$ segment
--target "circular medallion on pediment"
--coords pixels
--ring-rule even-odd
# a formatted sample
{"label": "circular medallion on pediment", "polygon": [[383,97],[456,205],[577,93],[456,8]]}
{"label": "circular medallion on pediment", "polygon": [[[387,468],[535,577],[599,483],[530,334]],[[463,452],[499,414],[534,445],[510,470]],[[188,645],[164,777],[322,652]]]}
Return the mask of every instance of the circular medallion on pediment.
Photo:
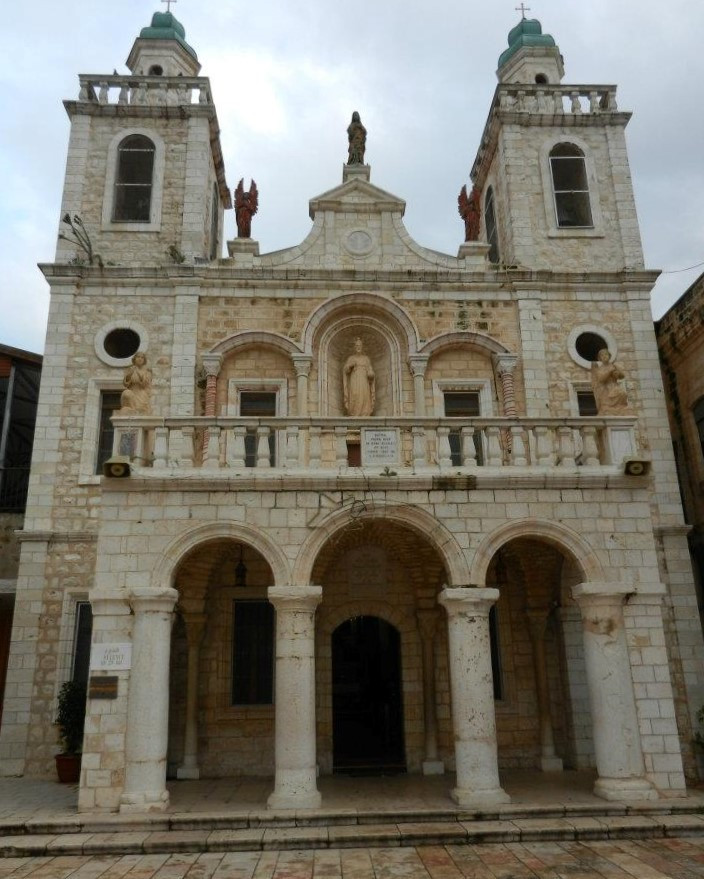
{"label": "circular medallion on pediment", "polygon": [[374,238],[366,230],[354,230],[348,234],[344,241],[344,245],[346,249],[351,255],[360,257],[365,256],[372,252],[375,246]]}

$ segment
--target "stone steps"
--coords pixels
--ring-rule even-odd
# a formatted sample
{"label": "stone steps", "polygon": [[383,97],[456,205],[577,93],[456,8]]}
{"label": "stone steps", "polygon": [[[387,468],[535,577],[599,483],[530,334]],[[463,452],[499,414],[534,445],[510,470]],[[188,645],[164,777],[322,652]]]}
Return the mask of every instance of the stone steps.
{"label": "stone steps", "polygon": [[626,839],[683,836],[704,836],[704,809],[701,799],[693,801],[663,801],[635,805],[590,803],[556,806],[509,805],[481,811],[462,810],[336,811],[197,813],[173,813],[140,816],[76,815],[56,819],[36,818],[25,821],[0,821],[0,857],[28,856],[154,854],[181,852],[213,852],[434,845],[486,843]]}

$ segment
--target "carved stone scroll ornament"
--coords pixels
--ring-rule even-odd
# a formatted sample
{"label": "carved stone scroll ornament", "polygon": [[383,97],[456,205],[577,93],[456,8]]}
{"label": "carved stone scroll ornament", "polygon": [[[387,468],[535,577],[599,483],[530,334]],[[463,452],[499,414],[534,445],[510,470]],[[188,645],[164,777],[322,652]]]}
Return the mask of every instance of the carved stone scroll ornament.
{"label": "carved stone scroll ornament", "polygon": [[146,415],[151,414],[151,401],[152,371],[147,365],[146,355],[141,351],[132,356],[132,365],[126,371],[123,381],[124,389],[121,395],[121,407],[119,411],[119,415]]}
{"label": "carved stone scroll ornament", "polygon": [[626,391],[619,383],[625,375],[618,365],[612,362],[610,352],[605,348],[598,352],[597,361],[592,363],[591,374],[591,384],[599,415],[623,415],[628,413],[628,401]]}

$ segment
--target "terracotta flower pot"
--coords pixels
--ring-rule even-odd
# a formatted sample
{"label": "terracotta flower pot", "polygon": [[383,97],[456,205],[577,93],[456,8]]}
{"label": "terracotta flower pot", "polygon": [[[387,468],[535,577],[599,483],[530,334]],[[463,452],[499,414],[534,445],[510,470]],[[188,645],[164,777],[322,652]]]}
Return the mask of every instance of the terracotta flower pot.
{"label": "terracotta flower pot", "polygon": [[60,783],[78,783],[80,776],[81,758],[81,754],[56,754],[55,758],[58,777]]}

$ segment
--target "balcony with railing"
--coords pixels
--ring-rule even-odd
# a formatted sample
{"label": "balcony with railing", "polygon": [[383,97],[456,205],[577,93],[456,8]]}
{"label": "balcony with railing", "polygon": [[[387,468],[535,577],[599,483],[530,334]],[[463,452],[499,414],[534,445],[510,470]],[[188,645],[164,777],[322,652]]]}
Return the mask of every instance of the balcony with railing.
{"label": "balcony with railing", "polygon": [[600,475],[622,473],[622,461],[635,453],[635,418],[621,417],[546,418],[464,418],[374,417],[357,419],[326,417],[281,417],[259,418],[231,417],[158,418],[149,416],[117,417],[113,417],[114,435],[113,456],[129,462],[134,475],[181,479],[200,477],[229,479],[292,475],[313,481],[334,475],[379,475],[486,474],[511,476],[577,473]]}

